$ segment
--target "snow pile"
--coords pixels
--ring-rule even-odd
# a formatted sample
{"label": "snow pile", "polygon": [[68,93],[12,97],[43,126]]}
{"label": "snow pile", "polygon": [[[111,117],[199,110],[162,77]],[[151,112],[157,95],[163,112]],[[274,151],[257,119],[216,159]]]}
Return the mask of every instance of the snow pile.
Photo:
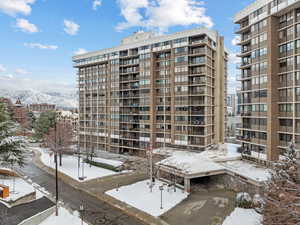
{"label": "snow pile", "polygon": [[239,160],[237,161],[230,161],[222,163],[222,164],[226,169],[230,171],[259,182],[264,181],[266,181],[271,177],[270,170],[265,168],[259,167],[257,165],[250,163],[248,163],[244,161]]}
{"label": "snow pile", "polygon": [[[63,155],[62,162],[62,166],[58,166],[58,170],[63,173],[78,181],[80,181],[78,175],[78,158],[73,156],[69,156]],[[85,181],[93,179],[117,174],[117,172],[102,168],[86,164],[84,166],[84,176],[86,177]],[[41,160],[45,165],[54,169],[55,169],[55,164],[53,155],[51,156],[52,152],[48,151],[44,150],[46,149],[34,148],[40,151],[41,155]],[[82,175],[82,163],[80,163],[80,167],[79,174],[80,178]],[[59,161],[59,156],[58,159]]]}
{"label": "snow pile", "polygon": [[241,155],[237,150],[240,145],[228,143],[224,143],[226,144],[220,145],[216,148],[218,149],[208,150],[204,151],[200,153],[201,156],[209,159],[216,162],[223,161],[232,160],[236,160],[241,159]]}
{"label": "snow pile", "polygon": [[[0,179],[0,183],[9,187],[10,192],[9,197],[2,199],[7,202],[14,201],[15,201],[23,197],[33,193],[35,192],[35,190],[33,186],[27,183],[27,182],[20,178],[15,178],[15,181],[14,181],[12,177],[11,179]],[[15,182],[15,190],[13,193],[13,183]]]}
{"label": "snow pile", "polygon": [[[58,216],[55,216],[55,213],[50,216],[39,225],[81,225],[81,219],[79,216],[78,212],[76,212],[72,214],[66,209],[60,206]],[[83,221],[83,225],[89,225],[84,222]]]}
{"label": "snow pile", "polygon": [[261,222],[262,216],[256,212],[252,209],[248,209],[236,208],[224,221],[222,225],[242,225],[240,224],[247,225],[261,225]]}
{"label": "snow pile", "polygon": [[[117,189],[115,189],[105,192],[109,195],[138,209],[143,211],[153,216],[159,216],[166,212],[174,207],[186,198],[188,197],[188,193],[182,191],[182,190],[177,188],[175,193],[173,188],[168,191],[167,187],[162,181],[156,180],[155,184],[151,193],[148,184],[151,181],[147,180],[144,181],[138,182],[127,186],[123,186]],[[164,189],[162,194],[163,198],[162,205],[163,205],[163,209],[160,208],[161,202],[161,192],[158,187],[162,185],[164,185]]]}

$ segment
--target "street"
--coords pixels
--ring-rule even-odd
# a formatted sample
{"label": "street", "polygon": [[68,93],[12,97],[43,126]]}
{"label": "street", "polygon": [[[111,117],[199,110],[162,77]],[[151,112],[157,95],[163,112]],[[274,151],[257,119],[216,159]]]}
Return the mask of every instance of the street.
{"label": "street", "polygon": [[[84,209],[83,216],[85,221],[93,225],[140,225],[143,224],[136,219],[128,216],[118,209],[113,207],[108,204],[97,199],[81,191],[74,188],[68,184],[60,180],[59,181],[59,200],[64,202],[64,205],[73,210],[79,211],[80,205],[84,204]],[[55,197],[55,178],[44,171],[40,169],[31,162],[33,155],[29,154],[28,155],[27,163],[24,168],[19,169],[19,172],[31,179],[35,183],[36,183],[43,187]]]}

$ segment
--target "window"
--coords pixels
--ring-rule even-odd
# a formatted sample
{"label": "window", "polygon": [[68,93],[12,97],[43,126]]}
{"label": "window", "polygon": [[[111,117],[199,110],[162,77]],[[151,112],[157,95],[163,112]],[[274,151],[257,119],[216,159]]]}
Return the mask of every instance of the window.
{"label": "window", "polygon": [[187,52],[187,49],[189,48],[185,47],[178,47],[180,48],[176,48],[175,51],[176,54],[181,53]]}
{"label": "window", "polygon": [[179,63],[186,62],[188,61],[188,57],[186,56],[179,56],[181,57],[176,57],[175,59],[175,63]]}

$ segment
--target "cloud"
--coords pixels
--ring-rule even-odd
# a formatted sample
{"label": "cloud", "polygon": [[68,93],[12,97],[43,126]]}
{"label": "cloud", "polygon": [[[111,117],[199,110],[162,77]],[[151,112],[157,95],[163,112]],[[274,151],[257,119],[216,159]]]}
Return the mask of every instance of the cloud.
{"label": "cloud", "polygon": [[238,45],[239,42],[240,44],[241,38],[239,35],[237,35],[232,39],[231,44],[234,46]]}
{"label": "cloud", "polygon": [[34,33],[39,31],[36,25],[33,24],[28,21],[29,20],[23,19],[17,19],[16,26],[16,27],[20,28],[21,31],[29,33]]}
{"label": "cloud", "polygon": [[87,50],[83,49],[84,48],[80,48],[73,53],[76,55],[78,55],[87,53]]}
{"label": "cloud", "polygon": [[29,15],[31,12],[31,5],[35,3],[35,0],[0,0],[0,11],[11,16],[15,16],[18,14]]}
{"label": "cloud", "polygon": [[55,50],[59,47],[58,46],[54,45],[46,45],[38,43],[24,43],[24,46],[32,48],[46,49],[49,50]]}
{"label": "cloud", "polygon": [[5,72],[6,70],[6,69],[1,63],[0,65],[0,72]]}
{"label": "cloud", "polygon": [[31,73],[27,71],[26,70],[21,68],[17,68],[15,71],[16,74],[21,75],[27,75]]}
{"label": "cloud", "polygon": [[206,10],[203,6],[204,4],[202,1],[198,2],[194,0],[126,0],[119,0],[119,4],[121,11],[121,15],[124,17],[125,21],[118,24],[116,28],[119,31],[132,27],[138,26],[153,29],[151,28],[157,29],[161,32],[166,32],[169,27],[180,25],[182,26],[186,26],[194,24],[206,26],[206,27],[210,28],[214,25],[211,17],[206,15]]}
{"label": "cloud", "polygon": [[102,0],[94,0],[93,3],[93,10],[97,10],[98,7],[102,5]]}
{"label": "cloud", "polygon": [[0,80],[10,80],[14,78],[15,77],[11,74],[5,74],[0,76]]}
{"label": "cloud", "polygon": [[74,22],[70,20],[64,20],[64,30],[67,34],[72,35],[76,35],[78,33],[80,26]]}
{"label": "cloud", "polygon": [[233,64],[237,64],[241,62],[241,58],[236,55],[239,53],[232,52],[230,54],[229,52],[228,59],[229,63]]}

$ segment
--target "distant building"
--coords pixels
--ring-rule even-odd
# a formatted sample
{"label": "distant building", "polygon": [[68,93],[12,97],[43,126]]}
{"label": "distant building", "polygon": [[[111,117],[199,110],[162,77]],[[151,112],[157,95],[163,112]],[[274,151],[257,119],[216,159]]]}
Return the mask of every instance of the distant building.
{"label": "distant building", "polygon": [[77,133],[78,129],[79,115],[78,113],[72,111],[60,110],[61,111],[57,111],[58,115],[58,120],[68,122],[72,125],[72,130],[73,128],[74,133]]}
{"label": "distant building", "polygon": [[11,100],[8,98],[0,98],[0,102],[5,104],[7,110],[13,120],[23,125],[27,122],[28,116],[28,111],[26,107],[22,104],[20,99],[18,98],[15,104],[13,104]]}
{"label": "distant building", "polygon": [[232,115],[236,115],[237,111],[237,98],[236,94],[228,94],[227,97],[227,112],[228,116]]}
{"label": "distant building", "polygon": [[19,98],[18,98],[14,106],[13,107],[13,112],[12,119],[19,123],[23,125],[26,124],[28,117],[28,111],[26,107],[22,104]]}
{"label": "distant building", "polygon": [[53,104],[41,103],[43,104],[32,104],[28,105],[28,110],[34,112],[43,112],[54,111],[56,110],[56,106]]}

